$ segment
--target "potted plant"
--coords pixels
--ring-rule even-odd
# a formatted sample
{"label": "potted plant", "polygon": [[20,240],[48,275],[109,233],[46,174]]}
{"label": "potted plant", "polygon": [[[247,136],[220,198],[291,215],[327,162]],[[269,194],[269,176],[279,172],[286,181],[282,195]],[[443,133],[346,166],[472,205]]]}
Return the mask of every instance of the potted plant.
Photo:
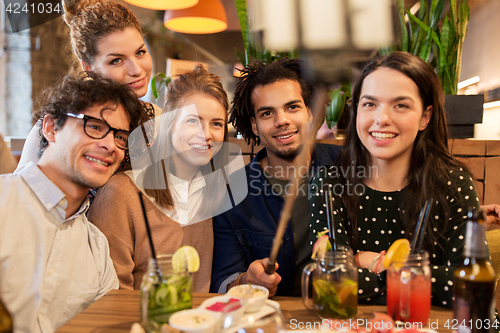
{"label": "potted plant", "polygon": [[269,63],[275,60],[283,57],[294,58],[298,58],[298,53],[294,51],[286,52],[278,52],[262,47],[261,43],[251,31],[248,13],[247,0],[235,0],[235,3],[245,49],[242,53],[239,49],[235,49],[236,54],[241,63],[245,66],[253,62],[253,60],[258,60],[265,61]]}
{"label": "potted plant", "polygon": [[[450,10],[443,18],[445,0],[420,0],[419,9],[413,14],[404,7],[404,0],[397,0],[397,6],[400,30],[397,41],[393,46],[380,50],[380,54],[388,54],[395,51],[406,51],[418,56],[435,68],[446,96],[445,107],[447,111],[449,128],[452,137],[458,138],[473,137],[474,123],[482,123],[484,95],[457,95],[457,87],[461,69],[463,43],[467,33],[467,26],[469,19],[469,9],[467,0],[449,0]],[[336,98],[327,109],[327,119],[340,119],[344,105],[341,100],[348,100],[342,94],[346,87],[343,86],[334,92],[330,93],[331,97]],[[328,122],[329,126],[333,127],[334,122]]]}
{"label": "potted plant", "polygon": [[[449,129],[452,137],[459,138],[473,137],[474,133],[474,123],[482,123],[484,95],[457,95],[457,87],[461,69],[463,43],[466,37],[470,11],[467,0],[449,0],[449,12],[443,16],[445,5],[445,0],[433,0],[429,1],[421,0],[419,10],[414,14],[404,8],[404,0],[398,0],[397,4],[400,28],[401,32],[400,39],[392,49],[411,52],[430,64],[435,68],[446,96],[445,107],[447,111]],[[382,53],[392,52],[391,49],[385,49]]]}

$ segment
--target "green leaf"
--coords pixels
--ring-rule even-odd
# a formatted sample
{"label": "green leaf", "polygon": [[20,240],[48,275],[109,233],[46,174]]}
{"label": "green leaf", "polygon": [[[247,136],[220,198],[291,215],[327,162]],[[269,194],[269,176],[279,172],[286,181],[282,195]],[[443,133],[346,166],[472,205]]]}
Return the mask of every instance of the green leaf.
{"label": "green leaf", "polygon": [[331,128],[338,122],[344,110],[346,102],[346,94],[341,92],[341,88],[338,89],[330,90],[328,94],[331,99],[330,104],[326,108],[326,115],[327,125]]}
{"label": "green leaf", "polygon": [[412,50],[412,53],[418,55],[423,61],[427,62],[429,61],[430,53],[432,45],[432,34],[429,32],[433,30],[427,25],[421,21],[408,10],[406,10],[410,22],[416,23],[419,28],[423,30],[427,34],[422,34],[422,36],[426,36],[424,41],[421,44],[422,46],[420,50],[416,47]]}
{"label": "green leaf", "polygon": [[[351,99],[352,97],[352,84],[351,79],[348,79],[349,80],[343,81],[341,83],[341,91],[345,94],[347,99]],[[352,78],[352,69],[351,67],[348,71],[348,76],[351,78]]]}
{"label": "green leaf", "polygon": [[245,53],[245,61],[241,63],[246,66],[249,62],[248,56],[250,52],[247,52],[250,50],[251,38],[251,34],[249,24],[248,15],[247,4],[246,0],[235,0],[235,2],[238,18],[240,24],[242,36],[246,52]]}
{"label": "green leaf", "polygon": [[[153,96],[157,99],[159,98],[159,92],[161,89],[163,84],[166,88],[171,81],[172,81],[171,77],[167,77],[164,73],[158,72],[151,80],[151,87]],[[160,79],[157,85],[157,78],[161,78]]]}
{"label": "green leaf", "polygon": [[426,0],[420,0],[420,7],[418,13],[419,14],[418,16],[421,21],[425,22],[425,17],[426,17],[428,13],[427,2]]}
{"label": "green leaf", "polygon": [[438,53],[437,51],[438,57],[437,62],[438,66],[436,66],[439,76],[439,72],[444,72],[448,80],[450,80],[450,74],[448,66],[439,38],[435,31],[434,31],[427,25],[422,22],[416,17],[412,13],[408,13],[409,17],[417,22],[421,27],[423,29],[429,34],[431,34],[432,39],[434,43],[438,49]]}
{"label": "green leaf", "polygon": [[454,19],[456,18],[458,14],[457,9],[457,4],[456,0],[450,0],[450,20],[451,22],[454,26],[454,30],[458,30],[458,22]]}
{"label": "green leaf", "polygon": [[465,38],[467,34],[467,26],[469,21],[470,15],[470,11],[467,0],[461,0],[459,4],[458,13],[458,38],[457,53],[455,70],[455,74],[453,80],[453,86],[456,94],[458,81],[460,76],[461,71],[462,55],[463,45]]}
{"label": "green leaf", "polygon": [[[409,25],[410,26],[412,30],[411,34],[412,34],[410,45],[410,52],[413,54],[417,54],[419,51],[422,39],[422,32],[421,34],[422,29],[416,24],[411,24],[411,21]],[[414,27],[411,26],[415,25],[414,26]]]}
{"label": "green leaf", "polygon": [[299,51],[289,51],[286,56],[291,59],[298,58],[300,57],[300,55]]}
{"label": "green leaf", "polygon": [[394,50],[388,46],[386,47],[380,48],[379,50],[379,54],[384,55],[382,56],[386,56],[392,53]]}
{"label": "green leaf", "polygon": [[236,55],[239,60],[241,64],[245,65],[246,61],[246,57],[245,54],[242,53],[239,49],[235,47],[234,50],[236,54]]}
{"label": "green leaf", "polygon": [[446,16],[444,20],[442,25],[441,32],[440,41],[443,48],[444,56],[448,61],[448,53],[453,44],[450,43],[450,22],[447,16]]}
{"label": "green leaf", "polygon": [[[412,53],[417,55],[419,51],[423,44],[427,38],[428,34],[422,29],[420,27],[417,23],[411,20],[408,20],[415,26],[414,30],[418,31],[416,38],[416,42],[413,49]],[[429,13],[428,9],[427,2],[426,0],[421,0],[420,2],[420,6],[418,12],[418,16],[421,21],[427,23],[429,20]]]}
{"label": "green leaf", "polygon": [[399,15],[401,31],[402,42],[401,49],[403,51],[409,51],[408,41],[408,32],[406,26],[405,17],[404,0],[398,0],[397,2],[397,6]]}
{"label": "green leaf", "polygon": [[423,61],[428,62],[430,57],[432,45],[432,36],[430,35],[428,35],[421,48],[418,54],[418,57],[422,59]]}
{"label": "green leaf", "polygon": [[456,53],[458,45],[458,36],[454,25],[452,20],[450,18],[449,28],[448,45],[443,45],[442,43],[443,48],[447,47],[447,52],[446,50],[447,55],[446,59],[448,64],[452,64],[456,59],[457,53]]}
{"label": "green leaf", "polygon": [[442,16],[445,2],[445,0],[433,0],[431,4],[431,11],[432,15],[431,16],[429,25],[433,31],[438,31],[437,29]]}
{"label": "green leaf", "polygon": [[[409,51],[413,54],[417,55],[421,52],[421,48],[423,43],[427,37],[427,35],[420,27],[415,21],[409,20],[407,24],[409,32],[410,40]],[[426,0],[420,0],[420,6],[417,13],[419,18],[422,22],[427,23],[429,19],[428,18],[429,16],[427,8],[427,4]]]}

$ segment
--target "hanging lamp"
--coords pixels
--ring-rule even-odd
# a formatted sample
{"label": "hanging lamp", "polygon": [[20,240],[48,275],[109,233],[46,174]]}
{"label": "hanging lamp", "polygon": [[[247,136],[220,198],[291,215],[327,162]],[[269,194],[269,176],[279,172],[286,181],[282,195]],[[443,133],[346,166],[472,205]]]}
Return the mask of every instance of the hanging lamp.
{"label": "hanging lamp", "polygon": [[124,1],[133,5],[139,7],[157,10],[177,10],[186,8],[191,7],[197,4],[200,0],[124,0]]}
{"label": "hanging lamp", "polygon": [[220,0],[199,0],[198,4],[189,8],[177,10],[169,10],[165,11],[164,22],[165,27],[173,31],[192,34],[205,34],[221,32],[227,28],[227,18],[225,9]]}

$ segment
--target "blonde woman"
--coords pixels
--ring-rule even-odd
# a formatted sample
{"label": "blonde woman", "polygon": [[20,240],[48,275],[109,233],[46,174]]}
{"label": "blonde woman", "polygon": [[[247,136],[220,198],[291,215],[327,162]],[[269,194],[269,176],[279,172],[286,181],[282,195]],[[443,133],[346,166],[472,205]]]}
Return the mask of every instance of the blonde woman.
{"label": "blonde woman", "polygon": [[228,103],[227,96],[217,76],[210,74],[201,66],[190,73],[181,75],[169,85],[166,96],[166,104],[159,124],[161,129],[148,157],[153,156],[154,162],[136,176],[132,170],[116,174],[104,187],[99,190],[89,213],[89,218],[108,238],[111,254],[120,282],[120,288],[129,289],[139,289],[151,254],[138,192],[142,191],[146,198],[145,207],[157,253],[172,253],[183,245],[190,245],[196,248],[200,256],[201,268],[194,276],[193,287],[194,292],[209,292],[213,246],[212,215],[222,204],[225,188],[225,182],[222,173],[215,172],[227,164],[227,153],[221,142],[227,141],[227,115]]}

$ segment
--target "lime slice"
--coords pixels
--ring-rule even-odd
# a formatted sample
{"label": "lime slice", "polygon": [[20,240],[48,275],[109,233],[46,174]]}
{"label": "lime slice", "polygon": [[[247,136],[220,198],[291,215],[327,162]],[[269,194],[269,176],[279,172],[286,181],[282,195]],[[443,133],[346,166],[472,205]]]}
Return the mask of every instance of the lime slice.
{"label": "lime slice", "polygon": [[199,270],[200,264],[200,259],[197,251],[194,247],[185,245],[181,247],[176,251],[172,257],[172,267],[175,272],[184,272],[186,271],[191,272],[195,272]]}
{"label": "lime slice", "polygon": [[401,268],[408,259],[410,251],[410,242],[406,239],[398,239],[390,246],[384,258],[383,263],[385,269],[392,265],[390,264],[395,265],[396,270],[400,270]]}

